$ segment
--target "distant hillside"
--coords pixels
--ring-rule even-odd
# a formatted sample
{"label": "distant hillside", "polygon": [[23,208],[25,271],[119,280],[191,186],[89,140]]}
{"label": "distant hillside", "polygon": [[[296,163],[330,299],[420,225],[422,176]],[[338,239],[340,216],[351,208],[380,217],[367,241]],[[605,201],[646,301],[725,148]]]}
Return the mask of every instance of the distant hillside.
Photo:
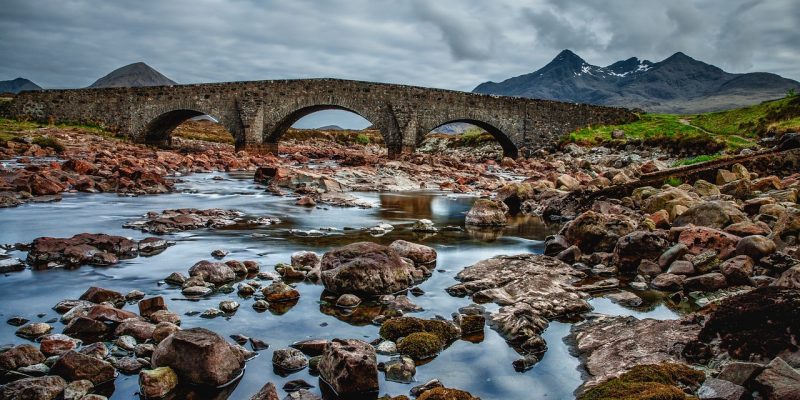
{"label": "distant hillside", "polygon": [[477,86],[473,92],[596,104],[643,108],[648,111],[674,113],[694,113],[716,111],[750,105],[764,101],[783,97],[789,88],[800,90],[800,83],[771,73],[759,73],[736,74],[726,72],[715,66],[701,62],[679,52],[660,62],[630,58],[602,67],[589,64],[573,52],[564,50],[548,64],[535,72],[511,78],[498,83],[486,82]]}
{"label": "distant hillside", "polygon": [[178,84],[154,69],[142,62],[138,62],[120,68],[115,70],[91,84],[88,88],[130,87],[157,86]]}
{"label": "distant hillside", "polygon": [[33,82],[27,79],[21,77],[12,80],[0,81],[0,93],[13,93],[15,94],[27,90],[41,90],[42,88]]}

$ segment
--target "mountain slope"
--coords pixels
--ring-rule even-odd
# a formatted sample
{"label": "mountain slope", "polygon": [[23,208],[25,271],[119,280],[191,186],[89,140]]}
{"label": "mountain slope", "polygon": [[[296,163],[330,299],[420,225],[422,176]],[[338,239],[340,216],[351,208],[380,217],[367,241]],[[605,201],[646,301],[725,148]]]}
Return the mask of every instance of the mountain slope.
{"label": "mountain slope", "polygon": [[142,62],[137,62],[117,69],[99,79],[89,86],[89,88],[129,87],[157,86],[178,84],[154,69]]}
{"label": "mountain slope", "polygon": [[605,67],[591,65],[569,50],[564,50],[549,63],[535,72],[511,78],[499,83],[487,82],[478,85],[472,92],[618,106],[637,107],[656,112],[691,113],[714,111],[749,105],[766,100],[783,97],[789,88],[800,88],[800,83],[769,73],[732,74],[715,66],[701,62],[679,52],[662,61],[656,63],[635,58],[619,61]]}
{"label": "mountain slope", "polygon": [[0,81],[0,93],[18,93],[25,90],[41,90],[42,88],[33,82],[27,79],[21,77],[12,80]]}

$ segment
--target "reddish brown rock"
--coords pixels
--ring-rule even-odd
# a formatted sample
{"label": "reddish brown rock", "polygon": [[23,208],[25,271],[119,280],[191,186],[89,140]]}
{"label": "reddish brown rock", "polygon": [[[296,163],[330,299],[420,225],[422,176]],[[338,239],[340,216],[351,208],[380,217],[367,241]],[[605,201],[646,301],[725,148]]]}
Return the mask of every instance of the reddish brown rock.
{"label": "reddish brown rock", "polygon": [[735,251],[736,245],[741,238],[716,229],[704,227],[690,227],[681,231],[678,240],[681,243],[687,246],[689,253],[696,255],[709,250],[717,250],[720,259],[726,259],[732,255]]}
{"label": "reddish brown rock", "polygon": [[60,357],[52,367],[50,371],[51,374],[60,376],[69,381],[82,380],[88,380],[97,385],[115,378],[116,372],[113,366],[109,363],[100,359],[74,351],[69,351]]}
{"label": "reddish brown rock", "polygon": [[45,361],[45,356],[34,346],[27,344],[23,344],[15,346],[8,350],[0,354],[0,371],[12,371],[19,368],[41,363]]}
{"label": "reddish brown rock", "polygon": [[377,393],[379,386],[376,356],[374,348],[369,344],[359,340],[351,339],[345,340],[333,339],[323,353],[319,365],[320,377],[341,397],[346,397],[368,393]]}
{"label": "reddish brown rock", "polygon": [[221,337],[215,333],[202,328],[192,328],[179,331],[169,336],[158,345],[152,356],[152,365],[156,367],[168,366],[174,370],[182,380],[196,385],[213,386],[219,386],[229,382],[240,375],[244,367],[244,357]]}

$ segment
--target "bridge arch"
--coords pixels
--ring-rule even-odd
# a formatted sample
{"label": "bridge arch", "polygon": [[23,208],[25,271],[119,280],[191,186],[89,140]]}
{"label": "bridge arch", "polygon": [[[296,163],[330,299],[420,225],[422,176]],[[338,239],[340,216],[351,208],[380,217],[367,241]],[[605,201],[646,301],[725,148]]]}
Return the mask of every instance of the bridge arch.
{"label": "bridge arch", "polygon": [[237,150],[243,148],[245,144],[244,130],[238,114],[222,108],[203,106],[198,104],[184,103],[177,103],[173,104],[167,103],[160,107],[154,108],[133,116],[132,122],[135,141],[158,146],[166,146],[170,144],[173,130],[182,123],[192,118],[204,115],[210,116],[226,129],[232,135]]}
{"label": "bridge arch", "polygon": [[371,123],[373,127],[379,130],[390,155],[395,151],[399,153],[402,141],[401,134],[397,126],[397,122],[393,120],[391,113],[387,113],[382,104],[363,104],[336,99],[326,99],[318,102],[312,99],[271,110],[265,109],[265,119],[263,137],[263,142],[277,149],[277,144],[290,127],[302,118],[319,111],[332,110],[346,111],[358,115]]}
{"label": "bridge arch", "polygon": [[447,120],[434,126],[430,129],[419,136],[418,139],[420,144],[426,134],[442,126],[453,123],[467,123],[478,127],[489,133],[495,138],[502,148],[504,157],[518,158],[519,150],[516,144],[499,128],[489,123],[479,119],[465,118],[457,118],[455,119]]}

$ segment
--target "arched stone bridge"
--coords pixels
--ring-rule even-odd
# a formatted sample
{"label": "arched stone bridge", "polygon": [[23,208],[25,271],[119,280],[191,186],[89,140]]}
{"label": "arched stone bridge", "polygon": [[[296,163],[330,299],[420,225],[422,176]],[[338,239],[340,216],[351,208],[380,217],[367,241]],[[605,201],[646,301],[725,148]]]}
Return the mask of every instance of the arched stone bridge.
{"label": "arched stone bridge", "polygon": [[551,145],[562,135],[581,127],[596,124],[623,123],[637,118],[627,109],[531,99],[496,96],[401,85],[329,79],[258,81],[124,88],[52,90],[21,92],[4,112],[13,117],[27,117],[42,121],[98,124],[127,136],[137,142],[156,144],[169,144],[171,131],[186,119],[205,114],[215,117],[234,137],[237,149],[264,151],[276,151],[278,141],[290,126],[304,116],[320,110],[335,109],[351,111],[370,121],[383,135],[390,157],[414,150],[428,132],[442,125],[453,122],[468,122],[483,128],[494,136],[502,146],[506,155],[514,157],[524,148],[530,150]]}

